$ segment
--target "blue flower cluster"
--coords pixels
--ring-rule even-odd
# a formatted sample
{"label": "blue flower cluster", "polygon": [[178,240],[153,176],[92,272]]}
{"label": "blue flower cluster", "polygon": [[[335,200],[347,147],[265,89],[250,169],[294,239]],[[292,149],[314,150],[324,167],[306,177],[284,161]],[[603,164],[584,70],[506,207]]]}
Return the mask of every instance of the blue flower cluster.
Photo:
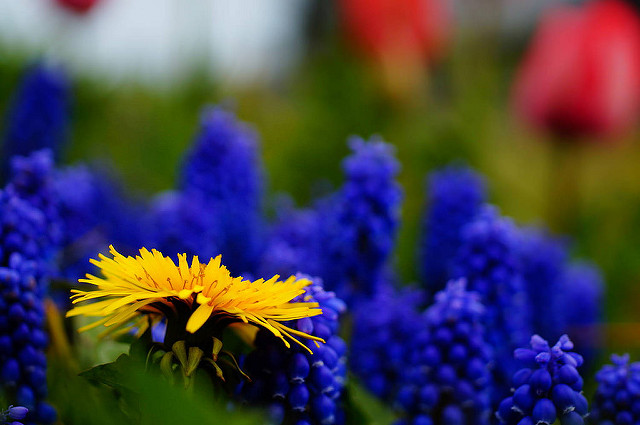
{"label": "blue flower cluster", "polygon": [[[43,288],[37,282],[42,279],[37,262],[24,259],[19,252],[14,252],[5,266],[0,267],[0,330],[0,373],[3,389],[11,399],[30,409],[28,422],[51,423],[56,419],[55,410],[44,401],[47,395],[46,374],[46,358],[44,353],[47,343],[47,338],[44,328]],[[2,212],[7,207],[3,204]]]}
{"label": "blue flower cluster", "polygon": [[41,253],[49,250],[49,240],[47,232],[47,220],[43,213],[22,199],[5,191],[0,191],[0,266],[8,266],[10,258],[14,253],[18,253],[27,260],[39,261]]}
{"label": "blue flower cluster", "polygon": [[542,229],[530,228],[521,230],[521,239],[519,245],[521,267],[523,272],[528,301],[530,307],[533,332],[549,338],[556,338],[569,331],[577,348],[582,352],[585,359],[585,369],[589,369],[596,353],[595,348],[601,338],[596,324],[602,319],[601,307],[602,303],[603,283],[599,271],[594,265],[584,262],[569,263],[568,244],[566,240],[552,236]]}
{"label": "blue flower cluster", "polygon": [[80,164],[55,170],[55,192],[58,202],[64,237],[62,254],[59,263],[60,275],[74,282],[89,271],[90,264],[88,259],[95,257],[96,253],[104,251],[111,243],[123,252],[135,252],[141,245],[147,226],[141,217],[147,217],[142,211],[142,207],[128,198],[118,181],[107,172],[99,167]]}
{"label": "blue flower cluster", "polygon": [[528,305],[518,264],[517,245],[518,230],[511,220],[503,217],[494,209],[487,207],[471,222],[461,230],[461,244],[452,262],[452,273],[455,278],[466,278],[469,290],[477,292],[486,308],[485,321],[487,329],[487,341],[495,350],[496,367],[494,369],[494,378],[498,392],[493,396],[501,398],[504,385],[515,370],[515,366],[511,354],[514,349],[524,344],[530,334]]}
{"label": "blue flower cluster", "polygon": [[56,420],[55,410],[44,401],[47,395],[46,376],[46,359],[44,353],[47,343],[47,338],[44,329],[44,311],[43,300],[52,268],[52,260],[61,236],[61,228],[53,188],[51,155],[45,151],[39,151],[26,158],[14,157],[12,179],[0,195],[0,370],[3,388],[9,397],[30,410],[28,422],[50,423]]}
{"label": "blue flower cluster", "polygon": [[382,399],[390,401],[395,397],[400,377],[410,361],[410,353],[414,348],[414,337],[423,329],[423,322],[419,310],[425,298],[421,291],[409,288],[399,291],[389,287],[384,287],[369,301],[356,305],[353,311],[353,327],[350,348],[350,368],[373,394]]}
{"label": "blue flower cluster", "polygon": [[328,285],[329,289],[334,290],[350,305],[356,296],[369,297],[374,295],[380,285],[394,247],[399,220],[400,204],[403,195],[395,179],[399,169],[399,162],[395,159],[393,146],[376,139],[369,142],[354,137],[349,143],[353,153],[343,162],[343,169],[346,176],[346,181],[338,193],[319,206],[320,228],[322,235],[323,263],[321,269],[321,276]]}
{"label": "blue flower cluster", "polygon": [[559,420],[562,425],[584,425],[584,419],[588,412],[588,403],[582,392],[583,380],[577,369],[584,361],[579,354],[572,352],[573,344],[566,334],[552,347],[541,336],[535,335],[531,338],[530,347],[515,350],[514,357],[526,365],[513,375],[514,394],[501,402],[496,415],[501,423],[509,425],[545,424],[550,425]]}
{"label": "blue flower cluster", "polygon": [[640,419],[640,362],[629,363],[629,354],[621,356],[611,355],[611,364],[605,365],[596,375],[598,386],[593,401],[590,419],[592,423],[600,425],[629,425],[638,423]]}
{"label": "blue flower cluster", "polygon": [[58,200],[54,184],[54,169],[53,156],[50,150],[44,149],[33,153],[26,157],[18,156],[12,158],[11,165],[11,178],[5,189],[9,196],[14,196],[23,200],[43,214],[45,225],[44,233],[48,239],[48,244],[39,253],[39,260],[49,263],[61,243],[63,235],[63,226],[60,217]]}
{"label": "blue flower cluster", "polygon": [[311,340],[305,344],[313,351],[313,355],[301,347],[292,346],[289,350],[268,331],[260,330],[255,341],[256,349],[247,355],[244,364],[245,371],[250,377],[252,381],[243,383],[239,393],[248,403],[268,405],[274,423],[305,425],[320,424],[324,425],[344,423],[344,413],[340,404],[340,397],[346,380],[346,343],[338,336],[339,326],[338,316],[345,311],[345,304],[331,292],[325,291],[320,279],[313,279],[313,284],[307,287],[305,293],[294,301],[306,300],[310,302],[318,302],[323,314],[310,318],[300,319],[289,325],[295,329],[324,339],[327,343],[316,346]]}
{"label": "blue flower cluster", "polygon": [[[263,229],[261,208],[263,192],[262,182],[263,173],[259,156],[257,135],[245,124],[237,120],[233,114],[220,108],[212,108],[204,111],[201,121],[201,127],[191,151],[187,154],[182,171],[180,187],[189,205],[198,205],[203,214],[211,215],[206,219],[214,233],[201,236],[215,241],[218,249],[232,273],[241,274],[255,270],[262,249]],[[218,252],[206,253],[212,256]]]}
{"label": "blue flower cluster", "polygon": [[584,361],[583,370],[592,371],[602,341],[602,337],[599,324],[603,320],[604,290],[604,283],[600,270],[594,265],[585,261],[581,261],[565,266],[561,283],[560,291],[563,306],[562,315],[564,321],[576,347],[582,354]]}
{"label": "blue flower cluster", "polygon": [[186,253],[190,256],[197,255],[203,258],[208,258],[221,250],[217,247],[216,226],[213,215],[197,197],[193,199],[187,199],[187,195],[179,191],[168,191],[160,194],[151,203],[150,212],[148,244],[163,252]]}
{"label": "blue flower cluster", "polygon": [[8,161],[16,155],[27,155],[34,151],[46,148],[50,149],[57,154],[66,137],[67,128],[69,119],[70,87],[65,74],[61,69],[41,63],[33,66],[25,73],[13,103],[9,109],[7,120],[7,131],[4,136],[3,149],[3,156],[4,160],[3,171],[6,176],[9,166]]}
{"label": "blue flower cluster", "polygon": [[462,279],[450,282],[444,290],[435,295],[435,303],[425,311],[422,326],[412,340],[412,348],[401,378],[401,387],[395,399],[406,417],[397,424],[415,425],[430,424],[455,425],[477,425],[488,424],[491,412],[490,398],[491,378],[490,369],[492,350],[484,339],[484,327],[482,323],[485,310],[479,299],[478,294],[466,291],[466,282]]}
{"label": "blue flower cluster", "polygon": [[568,258],[568,247],[566,241],[552,236],[542,229],[535,228],[521,229],[522,239],[518,245],[521,257],[522,273],[528,298],[528,303],[532,312],[531,317],[532,332],[550,339],[556,339],[567,331],[563,318],[563,310],[566,306],[562,299],[558,296],[563,291],[558,291],[562,281],[564,268]]}
{"label": "blue flower cluster", "polygon": [[21,421],[25,419],[28,413],[28,408],[21,406],[11,406],[6,410],[0,413],[0,424],[5,425],[23,425]]}
{"label": "blue flower cluster", "polygon": [[451,262],[461,244],[461,231],[464,226],[475,218],[486,201],[486,189],[483,177],[469,168],[457,166],[450,166],[431,174],[428,181],[427,198],[428,209],[423,220],[423,230],[422,245],[420,251],[420,259],[423,275],[428,289],[431,296],[444,288],[451,275],[450,270]]}
{"label": "blue flower cluster", "polygon": [[261,259],[258,271],[258,276],[270,276],[276,274],[286,276],[300,272],[315,275],[320,274],[320,256],[321,248],[319,235],[321,231],[319,227],[320,222],[317,211],[313,209],[293,209],[290,205],[280,207],[275,224],[271,227],[264,252]]}

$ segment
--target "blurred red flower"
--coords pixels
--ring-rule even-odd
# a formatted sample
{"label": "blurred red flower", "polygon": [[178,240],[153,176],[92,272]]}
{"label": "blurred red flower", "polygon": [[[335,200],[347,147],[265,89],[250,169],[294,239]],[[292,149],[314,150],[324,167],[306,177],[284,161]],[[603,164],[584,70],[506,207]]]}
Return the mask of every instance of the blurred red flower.
{"label": "blurred red flower", "polygon": [[513,95],[516,111],[524,120],[539,128],[560,136],[606,136],[618,134],[630,126],[640,111],[640,20],[633,8],[619,0],[598,0],[579,7],[556,7],[544,15],[530,47],[516,77]]}
{"label": "blurred red flower", "polygon": [[384,60],[390,57],[407,57],[425,59],[434,58],[440,51],[447,38],[449,27],[449,12],[444,0],[339,0],[343,24],[351,40],[366,54],[380,60]]}
{"label": "blurred red flower", "polygon": [[58,4],[76,13],[81,14],[87,13],[91,9],[92,9],[99,0],[55,0]]}

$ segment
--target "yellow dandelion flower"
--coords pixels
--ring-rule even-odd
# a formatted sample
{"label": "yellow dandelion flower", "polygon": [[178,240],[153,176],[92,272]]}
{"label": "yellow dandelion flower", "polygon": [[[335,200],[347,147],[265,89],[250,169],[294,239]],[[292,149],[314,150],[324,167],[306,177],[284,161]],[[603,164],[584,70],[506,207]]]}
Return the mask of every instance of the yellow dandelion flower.
{"label": "yellow dandelion flower", "polygon": [[232,277],[226,267],[221,264],[221,256],[212,259],[207,263],[200,263],[196,255],[188,265],[186,254],[179,254],[177,266],[171,258],[155,250],[140,249],[140,256],[124,256],[110,246],[112,258],[99,254],[99,260],[91,260],[101,271],[102,277],[87,274],[86,278],[78,281],[97,286],[94,290],[73,289],[71,298],[74,304],[84,303],[67,312],[68,317],[81,315],[102,318],[81,330],[103,325],[115,330],[133,326],[145,326],[147,314],[158,321],[169,311],[185,313],[187,317],[185,328],[188,333],[194,334],[210,321],[235,322],[260,326],[269,330],[289,347],[289,339],[308,349],[296,337],[325,342],[318,338],[289,327],[282,322],[323,314],[316,303],[306,302],[292,302],[311,282],[305,279],[297,279],[293,276],[280,282],[278,274],[267,280],[261,279],[254,281],[245,280],[241,277]]}

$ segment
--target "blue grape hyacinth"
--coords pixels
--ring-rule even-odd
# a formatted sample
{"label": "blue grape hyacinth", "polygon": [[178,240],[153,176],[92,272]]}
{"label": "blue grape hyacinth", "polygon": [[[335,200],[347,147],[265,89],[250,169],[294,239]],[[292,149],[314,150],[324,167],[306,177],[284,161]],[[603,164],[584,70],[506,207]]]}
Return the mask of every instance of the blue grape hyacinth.
{"label": "blue grape hyacinth", "polygon": [[572,352],[573,344],[567,335],[561,336],[558,342],[552,347],[541,336],[535,335],[531,338],[530,348],[522,348],[515,350],[514,355],[525,367],[517,371],[513,376],[513,395],[504,399],[495,414],[501,423],[509,425],[551,425],[558,419],[562,425],[582,425],[588,413],[588,403],[582,392],[583,380],[577,369],[582,365],[583,359],[579,354]]}
{"label": "blue grape hyacinth", "polygon": [[562,285],[566,264],[568,260],[568,245],[566,241],[552,236],[542,229],[536,228],[521,229],[521,241],[519,245],[523,275],[531,312],[532,332],[553,340],[568,331],[564,311],[567,305],[562,297],[562,290],[558,290]]}
{"label": "blue grape hyacinth", "polygon": [[318,212],[313,209],[295,209],[291,206],[286,205],[278,211],[277,218],[268,235],[265,249],[261,259],[257,275],[269,275],[278,274],[284,277],[301,271],[307,274],[315,275],[320,273],[320,233]]}
{"label": "blue grape hyacinth", "polygon": [[57,169],[54,175],[55,189],[63,231],[63,248],[59,262],[60,276],[74,281],[91,271],[91,265],[88,260],[98,252],[106,250],[109,244],[113,244],[125,252],[133,251],[142,245],[142,235],[146,229],[146,214],[141,214],[141,207],[125,193],[124,189],[115,177],[104,168],[82,164]]}
{"label": "blue grape hyacinth", "polygon": [[466,278],[469,291],[478,292],[482,304],[486,307],[485,322],[487,331],[486,340],[495,350],[496,367],[493,369],[496,393],[493,397],[495,403],[504,396],[503,391],[516,368],[512,355],[514,349],[524,344],[530,334],[529,314],[526,295],[519,266],[517,252],[518,230],[511,220],[500,216],[496,209],[486,207],[475,220],[465,226],[461,233],[461,244],[453,261],[453,275],[457,278]]}
{"label": "blue grape hyacinth", "polygon": [[447,288],[436,295],[434,304],[425,311],[423,325],[413,337],[404,342],[410,346],[410,355],[403,371],[400,389],[397,394],[396,401],[404,416],[397,424],[416,425],[475,425],[488,424],[491,412],[490,398],[491,376],[490,368],[492,351],[484,339],[484,327],[482,322],[485,311],[477,293],[466,291],[466,282],[462,279],[448,283]]}
{"label": "blue grape hyacinth", "polygon": [[2,388],[8,398],[29,409],[28,422],[50,423],[55,421],[56,414],[52,407],[44,401],[47,395],[45,350],[48,340],[44,330],[44,297],[48,287],[48,281],[53,271],[53,259],[58,247],[60,226],[56,200],[52,185],[52,158],[44,151],[38,151],[27,157],[13,158],[14,171],[12,179],[4,190],[0,191],[0,375]]}
{"label": "blue grape hyacinth", "polygon": [[0,267],[0,375],[2,379],[2,388],[10,399],[29,409],[28,422],[51,423],[55,421],[56,415],[55,410],[44,401],[47,395],[45,348],[48,340],[44,328],[43,288],[37,282],[42,279],[37,262],[24,260],[19,253],[12,253],[6,267]]}
{"label": "blue grape hyacinth", "polygon": [[485,183],[483,177],[471,169],[460,166],[449,166],[433,173],[428,177],[427,200],[427,208],[423,221],[423,231],[420,250],[420,261],[426,286],[431,296],[444,288],[451,275],[451,262],[461,243],[461,230],[465,225],[473,220],[480,210],[487,197]]}
{"label": "blue grape hyacinth", "polygon": [[400,376],[409,363],[409,358],[415,336],[424,325],[419,309],[425,298],[423,291],[410,288],[398,290],[385,286],[369,301],[357,304],[353,310],[353,328],[350,347],[351,370],[355,373],[369,391],[383,400],[391,401],[395,396]]}
{"label": "blue grape hyacinth", "polygon": [[327,343],[317,346],[311,341],[305,343],[312,350],[313,354],[299,347],[286,348],[280,340],[264,329],[259,330],[255,340],[256,349],[247,355],[244,361],[244,369],[252,381],[243,383],[240,392],[242,398],[252,404],[264,405],[268,407],[273,422],[277,424],[321,425],[341,424],[345,421],[341,405],[341,397],[346,378],[346,343],[338,336],[339,326],[339,317],[345,310],[345,304],[331,292],[325,291],[320,279],[312,279],[314,283],[306,288],[305,293],[298,298],[319,303],[323,315],[297,320],[291,327],[324,339]]}
{"label": "blue grape hyacinth", "polygon": [[638,423],[640,419],[640,362],[629,363],[629,354],[621,355],[611,355],[611,364],[604,365],[601,370],[597,372],[596,379],[598,386],[593,399],[591,414],[591,422],[598,425],[629,425]]}
{"label": "blue grape hyacinth", "polygon": [[58,248],[62,241],[63,235],[63,226],[59,210],[59,200],[55,189],[53,156],[50,150],[45,149],[31,153],[29,156],[17,156],[11,159],[11,174],[10,179],[5,189],[8,195],[22,199],[42,213],[45,221],[45,228],[44,233],[48,239],[48,249],[40,251],[41,260],[48,261],[54,254],[54,250]]}
{"label": "blue grape hyacinth", "polygon": [[263,228],[262,217],[263,171],[259,156],[258,139],[256,133],[230,113],[220,108],[207,108],[202,115],[200,129],[193,146],[186,156],[181,173],[181,181],[179,189],[184,192],[187,200],[194,196],[203,201],[211,220],[218,228],[216,232],[217,248],[224,257],[228,267],[235,274],[254,272],[262,250]]}
{"label": "blue grape hyacinth", "polygon": [[57,156],[66,137],[69,118],[70,88],[66,75],[60,68],[40,63],[28,69],[23,78],[12,104],[9,109],[7,119],[7,129],[3,142],[3,155],[4,161],[3,172],[7,174],[9,167],[9,159],[17,155],[24,156],[41,149],[48,148]]}
{"label": "blue grape hyacinth", "polygon": [[203,258],[214,256],[219,250],[216,243],[218,228],[214,221],[214,217],[206,207],[206,203],[195,196],[188,197],[181,191],[170,191],[159,194],[152,202],[150,211],[148,243],[164,252],[170,252],[185,253],[190,256],[197,255]]}
{"label": "blue grape hyacinth", "polygon": [[30,410],[23,406],[9,406],[9,408],[4,411],[0,412],[0,425],[23,425],[21,421],[25,419],[29,411]]}
{"label": "blue grape hyacinth", "polygon": [[589,371],[593,368],[598,352],[598,347],[602,347],[602,340],[603,336],[599,325],[603,319],[604,295],[604,286],[603,277],[600,270],[592,263],[582,261],[571,264],[564,269],[561,288],[559,294],[562,300],[564,321],[577,349],[582,353],[584,360],[583,370]]}
{"label": "blue grape hyacinth", "polygon": [[348,142],[353,153],[342,162],[346,180],[341,189],[332,197],[319,205],[319,213],[322,220],[320,230],[324,236],[322,241],[323,263],[320,272],[329,289],[333,290],[350,305],[356,298],[373,296],[382,283],[387,266],[394,247],[399,223],[400,203],[402,199],[402,192],[395,179],[399,171],[399,164],[394,155],[394,147],[378,139],[367,142],[359,138],[353,138]]}
{"label": "blue grape hyacinth", "polygon": [[8,266],[11,256],[15,253],[19,253],[23,259],[41,262],[43,257],[43,252],[50,251],[50,241],[47,230],[47,219],[42,212],[25,201],[4,191],[0,191],[0,266]]}

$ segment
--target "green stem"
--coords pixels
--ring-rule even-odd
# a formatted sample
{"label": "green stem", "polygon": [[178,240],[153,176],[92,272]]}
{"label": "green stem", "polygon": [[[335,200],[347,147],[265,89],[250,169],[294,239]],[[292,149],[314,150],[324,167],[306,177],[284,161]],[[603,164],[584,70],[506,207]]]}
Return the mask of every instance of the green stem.
{"label": "green stem", "polygon": [[582,155],[580,142],[566,139],[556,139],[551,142],[549,183],[547,213],[548,225],[551,230],[557,233],[572,233],[575,229],[575,220],[579,215],[581,199],[580,192],[581,187]]}

